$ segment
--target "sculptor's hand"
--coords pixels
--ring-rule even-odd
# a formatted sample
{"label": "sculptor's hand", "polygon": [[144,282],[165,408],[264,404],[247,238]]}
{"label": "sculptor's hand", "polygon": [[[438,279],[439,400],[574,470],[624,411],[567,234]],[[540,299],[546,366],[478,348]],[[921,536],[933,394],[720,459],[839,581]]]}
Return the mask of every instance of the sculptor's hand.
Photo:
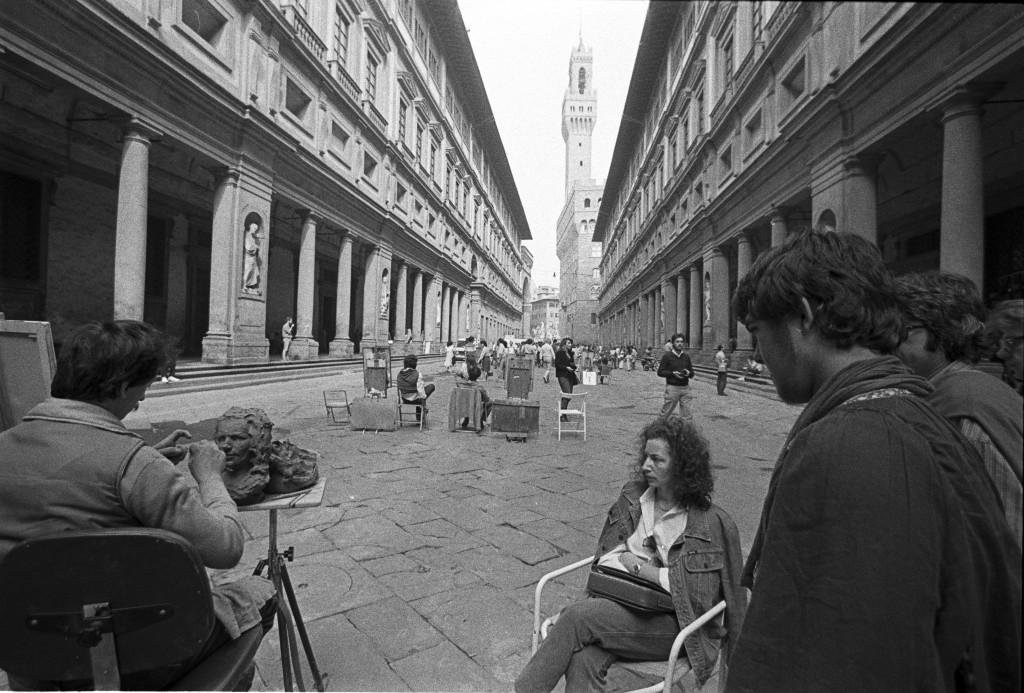
{"label": "sculptor's hand", "polygon": [[201,484],[215,478],[219,481],[225,466],[226,459],[224,453],[211,441],[206,440],[196,443],[189,444],[190,464],[190,471],[197,482]]}
{"label": "sculptor's hand", "polygon": [[154,448],[164,456],[176,464],[182,461],[188,451],[188,446],[178,445],[178,440],[183,438],[191,441],[192,437],[188,430],[181,429],[177,429],[163,439],[153,445]]}

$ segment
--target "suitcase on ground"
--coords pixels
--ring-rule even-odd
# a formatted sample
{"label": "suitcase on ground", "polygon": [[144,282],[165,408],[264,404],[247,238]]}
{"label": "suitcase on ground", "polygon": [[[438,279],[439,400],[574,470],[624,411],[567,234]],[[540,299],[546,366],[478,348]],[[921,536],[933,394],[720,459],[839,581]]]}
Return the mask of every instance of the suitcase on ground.
{"label": "suitcase on ground", "polygon": [[350,405],[350,421],[352,430],[394,431],[397,429],[397,407],[395,399],[363,398],[352,401]]}
{"label": "suitcase on ground", "polygon": [[491,415],[492,423],[491,432],[500,433],[516,434],[525,437],[528,432],[538,433],[540,428],[539,419],[540,402],[515,398],[493,400]]}

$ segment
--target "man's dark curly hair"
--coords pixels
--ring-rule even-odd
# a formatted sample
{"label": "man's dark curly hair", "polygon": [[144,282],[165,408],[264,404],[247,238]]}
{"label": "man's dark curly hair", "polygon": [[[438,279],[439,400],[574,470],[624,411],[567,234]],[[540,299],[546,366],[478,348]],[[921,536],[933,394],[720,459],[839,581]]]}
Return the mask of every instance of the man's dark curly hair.
{"label": "man's dark curly hair", "polygon": [[74,330],[62,344],[57,359],[55,376],[51,384],[51,396],[88,402],[98,402],[119,397],[122,384],[131,387],[152,381],[167,361],[167,340],[158,329],[146,323],[132,320],[117,320],[104,323],[95,322],[86,324]]}
{"label": "man's dark curly hair", "polygon": [[941,349],[949,361],[962,360],[973,364],[993,353],[995,344],[985,328],[987,310],[973,281],[961,275],[938,271],[906,275],[896,278],[900,304],[908,323],[917,323],[923,326],[929,335],[924,348],[933,352]]}
{"label": "man's dark curly hair", "polygon": [[710,463],[710,452],[708,442],[699,429],[691,422],[678,417],[658,417],[646,426],[640,434],[638,459],[634,467],[634,473],[639,480],[643,480],[642,468],[645,458],[645,446],[649,440],[662,438],[667,441],[673,460],[672,479],[675,495],[684,506],[709,510],[714,485]]}
{"label": "man's dark curly hair", "polygon": [[783,243],[760,254],[747,274],[740,280],[733,298],[733,308],[739,320],[745,323],[755,319],[775,320],[801,314],[800,299],[806,297],[814,313],[816,323],[822,335],[842,349],[857,345],[886,354],[892,352],[905,337],[906,332],[893,281],[876,246],[854,233],[805,230],[790,235]]}

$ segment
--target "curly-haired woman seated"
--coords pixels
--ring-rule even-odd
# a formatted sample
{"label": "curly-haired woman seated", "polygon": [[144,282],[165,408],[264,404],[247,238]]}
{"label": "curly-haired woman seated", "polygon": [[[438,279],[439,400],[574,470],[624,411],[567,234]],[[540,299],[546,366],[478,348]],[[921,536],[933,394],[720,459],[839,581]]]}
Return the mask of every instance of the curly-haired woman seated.
{"label": "curly-haired woman seated", "polygon": [[517,693],[549,692],[564,674],[567,692],[603,690],[607,668],[618,659],[648,660],[667,659],[676,634],[722,599],[726,599],[725,630],[713,621],[686,639],[683,645],[700,686],[709,678],[719,655],[724,634],[734,634],[725,641],[727,650],[739,632],[746,605],[746,595],[739,582],[742,561],[738,529],[729,515],[710,501],[713,488],[708,442],[693,423],[677,417],[659,418],[643,429],[634,477],[624,487],[610,511],[600,538],[595,564],[630,572],[670,592],[674,613],[638,611],[606,598],[590,598],[565,608],[548,635],[514,683]]}

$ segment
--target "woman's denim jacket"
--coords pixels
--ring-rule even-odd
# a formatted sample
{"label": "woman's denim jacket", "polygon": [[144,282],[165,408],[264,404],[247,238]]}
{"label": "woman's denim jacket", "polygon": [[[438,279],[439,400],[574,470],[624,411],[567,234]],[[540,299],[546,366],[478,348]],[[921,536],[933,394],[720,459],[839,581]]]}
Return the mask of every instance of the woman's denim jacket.
{"label": "woman's denim jacket", "polygon": [[[714,620],[684,640],[685,651],[700,687],[711,675],[723,641],[726,647],[720,672],[720,688],[724,688],[729,655],[740,631],[747,602],[746,592],[740,585],[742,558],[738,529],[730,516],[715,504],[709,510],[689,509],[686,531],[675,540],[669,550],[669,583],[677,618],[681,630],[724,598],[727,604],[724,629]],[[600,538],[597,556],[602,556],[629,538],[637,527],[641,511],[640,498],[647,487],[645,482],[635,480],[627,483],[610,511]]]}

